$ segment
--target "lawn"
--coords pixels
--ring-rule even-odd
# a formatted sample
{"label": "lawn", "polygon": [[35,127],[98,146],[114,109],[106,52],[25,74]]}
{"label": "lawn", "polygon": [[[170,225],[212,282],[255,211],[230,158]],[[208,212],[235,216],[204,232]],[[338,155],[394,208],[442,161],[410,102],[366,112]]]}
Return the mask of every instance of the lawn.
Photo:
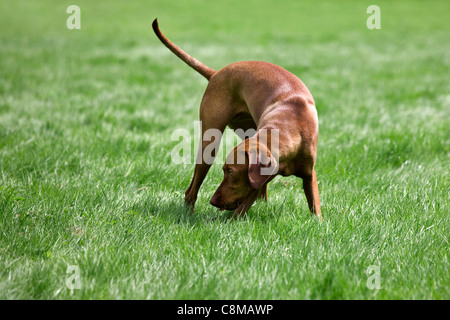
{"label": "lawn", "polygon": [[[20,1],[3,0],[0,4],[0,224],[0,299],[450,299],[449,277],[450,57],[450,1],[236,1],[75,1],[81,10],[81,30],[70,30],[66,27],[68,0]],[[277,177],[269,186],[269,202],[257,202],[243,220],[231,221],[229,212],[219,212],[208,202],[223,177],[219,162],[211,169],[201,189],[194,215],[184,209],[183,198],[193,173],[193,164],[174,164],[170,154],[177,142],[170,139],[175,129],[185,129],[194,134],[194,123],[207,81],[168,51],[152,33],[151,24],[156,16],[164,33],[183,49],[216,70],[240,60],[262,60],[278,64],[300,77],[315,97],[320,123],[317,170],[324,223],[310,216],[300,179]],[[366,25],[368,5],[377,4],[381,10],[381,29],[369,30]]]}

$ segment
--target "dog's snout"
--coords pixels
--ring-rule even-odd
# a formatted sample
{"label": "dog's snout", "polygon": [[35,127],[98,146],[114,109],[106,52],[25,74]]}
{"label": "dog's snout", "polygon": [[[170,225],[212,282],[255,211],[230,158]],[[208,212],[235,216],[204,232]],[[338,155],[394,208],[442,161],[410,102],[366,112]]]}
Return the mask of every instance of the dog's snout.
{"label": "dog's snout", "polygon": [[210,200],[210,204],[216,207],[219,207],[220,205],[220,198],[218,194],[216,193],[215,193]]}

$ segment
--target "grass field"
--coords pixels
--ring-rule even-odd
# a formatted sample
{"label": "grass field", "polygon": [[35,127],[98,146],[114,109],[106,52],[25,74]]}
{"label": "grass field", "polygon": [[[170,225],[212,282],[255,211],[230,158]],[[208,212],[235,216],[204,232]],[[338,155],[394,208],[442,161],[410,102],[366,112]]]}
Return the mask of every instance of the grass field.
{"label": "grass field", "polygon": [[[81,30],[69,30],[66,26],[68,1],[2,1],[0,10],[0,299],[450,299],[449,253],[450,57],[450,1],[199,1],[75,1],[81,7]],[[310,89],[316,101],[320,123],[317,169],[324,221],[321,225],[309,215],[301,181],[295,178],[276,178],[269,186],[269,203],[257,202],[244,219],[231,223],[230,213],[218,212],[208,201],[222,179],[221,164],[213,165],[202,187],[194,216],[183,208],[183,197],[193,172],[193,165],[172,164],[170,153],[177,142],[170,139],[173,130],[181,128],[194,132],[193,122],[198,119],[198,107],[207,82],[168,51],[153,34],[150,23],[156,16],[164,33],[186,51],[216,70],[230,63],[243,60],[263,60],[278,64],[299,76]],[[373,3],[381,8],[381,30],[368,30],[366,8]],[[81,289],[70,290],[67,285],[69,265],[78,267]],[[371,288],[374,279],[379,279],[380,289]],[[379,268],[380,274],[368,272],[374,266]]]}

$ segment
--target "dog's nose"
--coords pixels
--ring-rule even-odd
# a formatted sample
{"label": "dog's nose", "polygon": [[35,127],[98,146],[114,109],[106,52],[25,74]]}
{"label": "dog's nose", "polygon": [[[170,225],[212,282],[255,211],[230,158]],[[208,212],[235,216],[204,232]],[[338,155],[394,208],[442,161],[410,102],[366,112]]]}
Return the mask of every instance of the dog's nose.
{"label": "dog's nose", "polygon": [[218,194],[214,194],[210,200],[210,204],[214,206],[219,208],[220,203],[219,198],[217,195]]}

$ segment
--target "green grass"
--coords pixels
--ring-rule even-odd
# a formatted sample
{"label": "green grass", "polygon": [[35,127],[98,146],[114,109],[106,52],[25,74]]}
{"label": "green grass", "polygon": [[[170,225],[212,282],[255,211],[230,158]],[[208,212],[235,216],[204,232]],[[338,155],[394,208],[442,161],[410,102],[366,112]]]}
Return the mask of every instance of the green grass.
{"label": "green grass", "polygon": [[[82,30],[67,30],[66,25],[68,1],[7,1],[0,2],[0,221],[0,299],[449,299],[449,156],[450,98],[448,73],[450,61],[449,1],[376,1],[381,9],[381,30],[366,29],[368,1],[233,1],[126,1],[103,2],[77,1],[82,13]],[[173,165],[169,154],[176,143],[169,140],[174,129],[182,128],[192,130],[206,81],[169,52],[151,32],[151,21],[157,16],[162,30],[176,43],[197,58],[216,69],[239,60],[262,60],[276,63],[298,75],[310,89],[316,101],[320,122],[317,170],[324,220],[322,224],[310,217],[300,179],[276,178],[269,186],[269,203],[258,202],[244,219],[231,223],[229,213],[217,212],[208,202],[223,177],[219,163],[213,166],[202,187],[194,216],[183,209],[183,197],[193,172],[193,165]],[[80,268],[81,289],[70,291],[66,285],[68,264]],[[380,266],[381,289],[368,289],[366,270],[372,265]]]}

